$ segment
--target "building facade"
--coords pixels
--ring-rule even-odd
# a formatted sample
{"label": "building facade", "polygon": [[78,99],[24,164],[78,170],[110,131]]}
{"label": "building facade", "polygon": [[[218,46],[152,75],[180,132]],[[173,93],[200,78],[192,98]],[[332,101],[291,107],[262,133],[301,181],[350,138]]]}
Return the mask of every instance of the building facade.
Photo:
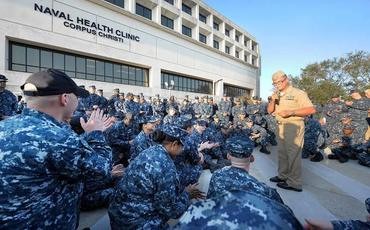
{"label": "building facade", "polygon": [[224,93],[231,96],[259,95],[260,66],[259,45],[253,36],[199,0],[50,0],[1,0],[0,5],[0,52],[3,58],[0,59],[0,72],[8,77],[8,89],[20,94],[19,87],[31,73],[48,68],[55,68],[64,71],[80,85],[95,85],[99,89],[103,89],[107,97],[113,89],[118,88],[123,92],[143,93],[146,97],[157,94],[165,96],[174,95],[179,98],[189,95],[212,95],[220,98]]}

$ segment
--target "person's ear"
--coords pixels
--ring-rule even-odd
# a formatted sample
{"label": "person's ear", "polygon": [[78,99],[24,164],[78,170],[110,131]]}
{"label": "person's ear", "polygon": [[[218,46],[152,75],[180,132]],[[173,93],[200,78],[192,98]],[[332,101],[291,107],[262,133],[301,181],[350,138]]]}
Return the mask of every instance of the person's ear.
{"label": "person's ear", "polygon": [[66,94],[61,94],[63,95],[59,95],[59,99],[60,103],[62,106],[66,106],[69,100],[68,95]]}
{"label": "person's ear", "polygon": [[231,160],[231,157],[229,153],[227,153],[227,159],[230,160]]}

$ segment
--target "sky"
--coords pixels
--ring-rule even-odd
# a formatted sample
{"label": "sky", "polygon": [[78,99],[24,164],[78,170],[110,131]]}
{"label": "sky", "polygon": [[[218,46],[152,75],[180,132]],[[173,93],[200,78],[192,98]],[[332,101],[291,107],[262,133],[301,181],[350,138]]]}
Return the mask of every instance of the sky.
{"label": "sky", "polygon": [[264,100],[272,93],[271,76],[278,69],[294,76],[299,76],[302,68],[310,64],[332,58],[344,56],[348,53],[361,50],[370,52],[370,0],[202,0],[207,4],[255,37],[260,46],[261,64],[261,84],[260,95]]}

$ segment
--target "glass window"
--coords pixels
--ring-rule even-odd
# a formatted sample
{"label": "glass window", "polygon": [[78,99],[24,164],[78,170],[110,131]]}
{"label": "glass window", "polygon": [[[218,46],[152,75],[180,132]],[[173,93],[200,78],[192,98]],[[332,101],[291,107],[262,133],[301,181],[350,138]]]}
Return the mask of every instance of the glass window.
{"label": "glass window", "polygon": [[203,34],[199,33],[199,41],[205,44],[207,44],[207,36]]}
{"label": "glass window", "polygon": [[170,3],[168,4],[174,5],[174,0],[165,0],[165,2]]}
{"label": "glass window", "polygon": [[230,97],[236,97],[245,96],[249,96],[250,94],[250,90],[245,88],[235,86],[224,84],[224,94],[225,94]]}
{"label": "glass window", "polygon": [[124,0],[104,0],[118,6],[124,8]]}
{"label": "glass window", "polygon": [[219,29],[219,24],[215,22],[213,24],[213,28],[218,31]]}
{"label": "glass window", "polygon": [[113,64],[111,63],[105,62],[105,76],[112,77],[113,75]]}
{"label": "glass window", "polygon": [[199,13],[199,20],[204,23],[206,24],[207,22],[207,16],[203,15],[204,14]]}
{"label": "glass window", "polygon": [[76,60],[76,72],[85,73],[86,71],[86,65],[85,58],[77,57]]}
{"label": "glass window", "polygon": [[71,77],[76,78],[109,82],[129,84],[149,87],[149,73],[148,69],[111,62],[88,57],[79,56],[69,53],[60,52],[28,45],[10,42],[9,55],[9,69],[12,70],[32,73],[49,68],[55,68],[63,71]]}
{"label": "glass window", "polygon": [[129,70],[128,66],[123,65],[122,68],[122,79],[128,80],[129,76]]}
{"label": "glass window", "polygon": [[41,61],[41,67],[46,69],[48,68],[52,68],[52,52],[48,51],[41,50],[41,59],[40,57]]}
{"label": "glass window", "polygon": [[161,75],[161,84],[163,89],[167,89],[166,85],[165,87],[165,83],[166,81],[169,85],[172,79],[174,82],[174,90],[199,93],[210,94],[212,93],[212,82],[208,81],[200,80],[188,77],[175,74],[166,73],[162,72]]}
{"label": "glass window", "polygon": [[53,68],[58,69],[64,71],[65,66],[64,59],[64,55],[60,53],[54,52],[53,53]]}
{"label": "glass window", "polygon": [[239,35],[236,35],[235,38],[236,41],[239,42]]}
{"label": "glass window", "polygon": [[219,42],[215,40],[213,42],[213,47],[217,49],[219,49]]}
{"label": "glass window", "polygon": [[65,70],[70,71],[76,71],[76,60],[75,56],[69,55],[65,55]]}
{"label": "glass window", "polygon": [[187,5],[183,3],[182,4],[182,11],[190,15],[192,15],[192,11],[191,7],[190,7]]}
{"label": "glass window", "polygon": [[225,53],[230,54],[230,47],[226,46],[225,47]]}
{"label": "glass window", "polygon": [[225,29],[225,34],[226,36],[230,36],[230,30],[229,29]]}
{"label": "glass window", "polygon": [[39,66],[40,65],[39,61],[40,63],[40,53],[38,49],[32,48],[27,48],[27,65],[35,66]]}
{"label": "glass window", "polygon": [[96,61],[96,75],[99,75],[104,76],[104,70],[105,72],[104,67],[104,62],[102,61]]}
{"label": "glass window", "polygon": [[26,48],[21,46],[15,45],[13,45],[12,48],[12,63],[24,65],[26,65]]}
{"label": "glass window", "polygon": [[161,23],[162,25],[172,29],[174,28],[174,21],[171,19],[163,15],[161,17]]}
{"label": "glass window", "polygon": [[239,57],[239,51],[235,51],[235,55],[238,59]]}
{"label": "glass window", "polygon": [[182,33],[187,36],[192,37],[192,29],[184,25],[182,25]]}
{"label": "glass window", "polygon": [[152,10],[138,3],[136,3],[136,14],[140,15],[146,18],[151,20],[152,18]]}

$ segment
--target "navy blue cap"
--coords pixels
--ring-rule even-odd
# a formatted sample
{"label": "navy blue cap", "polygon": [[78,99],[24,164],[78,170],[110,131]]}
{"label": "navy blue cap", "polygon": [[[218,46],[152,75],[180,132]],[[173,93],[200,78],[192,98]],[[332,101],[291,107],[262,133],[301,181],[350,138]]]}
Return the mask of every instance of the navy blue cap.
{"label": "navy blue cap", "polygon": [[184,145],[184,139],[187,135],[187,132],[183,129],[175,125],[167,125],[169,124],[161,126],[160,130],[166,134],[166,135],[179,139]]}
{"label": "navy blue cap", "polygon": [[368,212],[370,215],[370,198],[367,198],[365,201],[365,205]]}
{"label": "navy blue cap", "polygon": [[254,148],[254,144],[252,140],[251,141],[248,137],[238,136],[234,136],[229,138],[226,140],[226,148],[230,153],[230,155],[239,158],[245,158],[250,157],[252,153]]}
{"label": "navy blue cap", "polygon": [[85,97],[89,96],[89,92],[81,87],[78,87],[76,83],[67,75],[63,72],[55,69],[48,69],[40,72],[34,73],[27,78],[24,84],[20,87],[24,94],[28,96],[43,96],[58,95],[66,93],[73,93],[79,97]]}
{"label": "navy blue cap", "polygon": [[151,116],[149,116],[144,119],[144,123],[153,123],[159,121],[161,118],[159,116],[153,115]]}
{"label": "navy blue cap", "polygon": [[193,203],[179,220],[179,223],[173,228],[176,229],[186,230],[199,229],[288,229],[302,229],[302,226],[291,210],[286,205],[253,192],[241,191],[231,191],[211,198]]}
{"label": "navy blue cap", "polygon": [[8,80],[5,76],[0,74],[0,81],[8,81]]}

